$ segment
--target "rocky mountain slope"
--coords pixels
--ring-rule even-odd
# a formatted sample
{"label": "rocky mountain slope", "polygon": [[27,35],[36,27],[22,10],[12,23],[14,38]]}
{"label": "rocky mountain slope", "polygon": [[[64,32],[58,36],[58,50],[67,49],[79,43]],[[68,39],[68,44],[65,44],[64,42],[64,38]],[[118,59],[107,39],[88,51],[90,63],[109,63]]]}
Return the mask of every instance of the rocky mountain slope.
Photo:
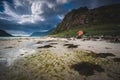
{"label": "rocky mountain slope", "polygon": [[120,27],[120,4],[114,4],[112,5],[104,6],[97,8],[93,9],[89,9],[86,7],[82,7],[78,9],[75,9],[70,12],[67,14],[66,15],[61,23],[60,23],[52,34],[55,34],[68,36],[72,36],[76,35],[77,31],[82,30],[86,32],[86,35],[120,35],[120,29],[119,31]]}

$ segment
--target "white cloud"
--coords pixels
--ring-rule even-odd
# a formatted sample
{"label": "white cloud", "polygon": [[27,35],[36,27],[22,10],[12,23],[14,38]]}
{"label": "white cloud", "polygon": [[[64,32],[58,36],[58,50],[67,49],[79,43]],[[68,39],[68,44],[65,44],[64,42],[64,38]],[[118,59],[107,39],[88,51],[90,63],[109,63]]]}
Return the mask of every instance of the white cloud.
{"label": "white cloud", "polygon": [[70,1],[72,0],[56,0],[58,4],[64,4],[69,2]]}
{"label": "white cloud", "polygon": [[22,4],[20,0],[14,0],[14,4],[17,6],[22,6]]}
{"label": "white cloud", "polygon": [[[0,19],[12,20],[15,21],[20,24],[29,23],[35,23],[39,21],[44,21],[45,20],[43,16],[41,15],[44,14],[44,10],[42,9],[43,3],[43,1],[39,0],[34,0],[36,1],[32,0],[14,0],[14,4],[11,5],[11,4],[5,1],[3,2],[4,6],[3,6],[5,10],[4,11],[3,13],[8,15],[12,17],[12,18],[9,19],[9,16],[8,18],[4,17],[3,18],[0,14]],[[21,11],[25,11],[24,8],[26,8],[26,4],[28,8],[29,6],[29,9],[31,13],[27,14],[17,14]],[[49,6],[50,7],[52,7],[51,3]],[[22,9],[24,10],[19,10]]]}
{"label": "white cloud", "polygon": [[29,34],[24,31],[19,31],[15,30],[17,31],[11,30],[6,30],[6,31],[14,36],[29,36],[31,34]]}
{"label": "white cloud", "polygon": [[64,16],[62,15],[58,15],[58,18],[61,20],[63,20]]}
{"label": "white cloud", "polygon": [[44,21],[45,19],[40,16],[36,15],[24,15],[20,16],[20,18],[18,22],[19,24],[30,23],[34,23],[38,21]]}
{"label": "white cloud", "polygon": [[10,6],[11,5],[7,2],[5,1],[3,2],[4,6],[4,10],[5,8],[4,13],[13,17],[18,17],[18,16],[14,11],[14,7]]}
{"label": "white cloud", "polygon": [[38,15],[43,13],[42,6],[43,2],[39,2],[41,1],[37,2],[33,2],[31,8],[32,14],[37,15],[38,13]]}
{"label": "white cloud", "polygon": [[26,36],[26,37],[31,35],[24,34],[20,33],[22,34],[15,34],[17,33],[11,35],[16,36]]}
{"label": "white cloud", "polygon": [[42,31],[38,31],[41,32],[46,32],[50,30],[40,30]]}
{"label": "white cloud", "polygon": [[[3,14],[9,15],[9,17],[5,17],[4,15],[4,17],[0,15],[0,19],[5,19],[11,21],[17,22],[19,24],[34,23],[34,24],[38,22],[42,22],[46,20],[45,18],[47,18],[47,19],[52,15],[62,15],[66,12],[64,11],[63,12],[61,11],[66,9],[61,8],[63,7],[61,6],[60,5],[68,3],[68,2],[72,0],[13,0],[13,4],[11,3],[9,3],[6,1],[3,2],[4,11]],[[61,19],[62,21],[63,17],[64,16],[58,16],[60,20]]]}

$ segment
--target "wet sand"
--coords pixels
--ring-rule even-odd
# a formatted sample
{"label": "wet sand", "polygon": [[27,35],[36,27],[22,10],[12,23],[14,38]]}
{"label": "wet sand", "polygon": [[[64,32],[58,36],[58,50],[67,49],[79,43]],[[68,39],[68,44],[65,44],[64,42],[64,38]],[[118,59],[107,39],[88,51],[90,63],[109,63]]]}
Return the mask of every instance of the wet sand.
{"label": "wet sand", "polygon": [[[65,78],[60,78],[60,77],[56,78],[55,79],[53,78],[52,80],[58,80],[60,78],[60,80],[84,80],[84,75],[82,76],[82,74],[79,74],[79,73],[82,73],[78,70],[78,68],[75,67],[76,65],[75,66],[73,66],[74,68],[72,69],[71,68],[70,69],[68,65],[78,64],[78,63],[80,63],[79,65],[77,65],[80,68],[79,66],[81,65],[88,66],[88,65],[91,65],[91,66],[89,66],[89,68],[93,69],[94,67],[90,67],[93,66],[93,65],[91,65],[91,62],[90,63],[88,63],[89,62],[89,57],[86,57],[86,56],[82,56],[88,58],[88,61],[86,61],[87,59],[85,61],[83,60],[83,62],[82,63],[80,63],[82,60],[79,60],[78,58],[75,57],[77,55],[80,56],[82,53],[84,54],[88,53],[87,56],[88,54],[95,54],[96,57],[97,57],[97,60],[99,60],[100,57],[100,64],[99,65],[101,65],[103,67],[103,64],[101,64],[102,60],[104,61],[103,63],[107,61],[110,60],[110,63],[112,59],[118,59],[117,61],[119,61],[119,58],[120,58],[120,43],[110,43],[110,42],[106,42],[106,41],[100,41],[100,40],[92,41],[92,40],[86,40],[86,41],[83,41],[82,39],[52,38],[51,37],[43,37],[43,38],[23,38],[23,39],[21,38],[21,39],[5,39],[5,40],[0,40],[0,62],[2,66],[0,67],[1,69],[0,70],[2,70],[4,72],[3,68],[6,68],[3,66],[10,67],[10,68],[13,67],[12,69],[14,70],[17,70],[14,68],[17,65],[18,66],[19,65],[19,67],[25,67],[23,64],[26,63],[27,65],[29,65],[29,66],[26,67],[27,68],[30,67],[30,66],[34,68],[32,65],[30,65],[32,63],[28,64],[28,61],[27,61],[29,57],[30,59],[35,59],[35,58],[38,58],[39,55],[39,58],[42,58],[42,54],[43,56],[47,56],[43,58],[44,59],[43,62],[41,61],[40,62],[39,61],[35,60],[35,63],[34,60],[30,62],[33,62],[32,64],[34,63],[37,64],[39,62],[40,64],[39,65],[41,65],[42,63],[44,63],[44,66],[45,64],[52,63],[54,64],[54,68],[53,69],[57,67],[61,68],[58,66],[55,67],[56,63],[54,63],[54,61],[57,61],[58,63],[57,64],[59,64],[62,65],[62,63],[59,61],[59,58],[60,60],[63,59],[63,66],[66,66],[65,69],[68,69],[66,71],[70,71],[71,72],[71,74],[64,72],[60,74],[64,74],[67,73],[68,75],[67,74]],[[86,75],[89,76],[87,79],[87,80],[106,80],[106,79],[113,80],[116,78],[116,80],[118,79],[118,77],[115,77],[115,78],[109,78],[105,73],[99,73],[99,70],[97,70],[97,73],[95,75],[89,76],[89,75]],[[52,74],[52,73],[46,74],[49,75],[49,77],[45,79],[45,80],[51,80],[51,79],[47,79],[50,78],[50,75],[49,74]],[[118,62],[117,64],[118,64],[118,66],[114,66],[118,68],[120,68],[119,65],[120,65],[120,63]],[[5,78],[4,76],[0,76],[2,80],[4,80]],[[47,68],[43,68],[43,72],[46,72],[45,69],[48,69],[48,67]],[[94,57],[92,58],[90,57],[90,60],[93,60],[94,59]],[[53,58],[52,60],[51,59],[49,59],[50,56],[53,56],[51,58]],[[99,69],[101,69],[101,72],[102,72],[102,68],[100,66]],[[69,76],[71,75],[71,79],[69,79]],[[81,54],[78,54],[76,52],[78,52],[81,53]],[[10,78],[11,80],[15,80],[15,78],[12,79]],[[73,61],[73,62],[69,62],[70,60]],[[95,62],[95,64],[97,64],[97,61]],[[52,68],[50,68],[51,66],[49,67],[51,70]],[[38,80],[42,78],[38,78]],[[72,75],[71,74],[74,74],[74,76]],[[47,62],[49,60],[50,62]],[[53,73],[56,73],[56,72],[53,72]],[[26,79],[26,80],[29,80],[29,79]],[[33,55],[34,57],[32,57]],[[96,65],[94,65],[95,67]],[[44,80],[43,78],[42,80]],[[59,70],[59,69],[56,69]],[[3,74],[3,73],[0,73]],[[42,75],[45,76],[45,75]],[[20,79],[17,79],[20,80]],[[114,75],[113,76],[114,77]]]}

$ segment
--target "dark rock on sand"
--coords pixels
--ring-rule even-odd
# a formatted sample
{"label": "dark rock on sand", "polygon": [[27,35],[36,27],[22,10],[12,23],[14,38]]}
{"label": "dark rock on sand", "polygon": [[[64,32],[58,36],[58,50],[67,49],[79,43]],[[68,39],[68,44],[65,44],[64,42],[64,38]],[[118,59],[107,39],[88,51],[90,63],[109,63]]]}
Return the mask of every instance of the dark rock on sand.
{"label": "dark rock on sand", "polygon": [[42,44],[43,42],[44,41],[39,41],[35,44]]}
{"label": "dark rock on sand", "polygon": [[77,48],[78,46],[79,45],[69,44],[64,44],[64,46],[67,46],[69,48]]}
{"label": "dark rock on sand", "polygon": [[54,46],[49,45],[45,45],[37,48],[50,48]]}
{"label": "dark rock on sand", "polygon": [[64,44],[64,46],[67,46],[72,45],[74,44]]}
{"label": "dark rock on sand", "polygon": [[50,43],[50,45],[55,45],[59,43],[57,43]]}
{"label": "dark rock on sand", "polygon": [[115,55],[111,53],[98,53],[100,54],[96,54],[96,57],[106,58],[107,57],[114,57]]}
{"label": "dark rock on sand", "polygon": [[12,48],[14,47],[12,46],[8,46],[10,47],[5,47],[5,49]]}
{"label": "dark rock on sand", "polygon": [[88,76],[94,75],[94,71],[100,72],[104,72],[104,69],[99,65],[94,64],[87,62],[83,62],[76,64],[72,66],[73,69],[79,72],[79,74],[87,77]]}
{"label": "dark rock on sand", "polygon": [[113,58],[113,61],[116,62],[120,62],[120,58]]}

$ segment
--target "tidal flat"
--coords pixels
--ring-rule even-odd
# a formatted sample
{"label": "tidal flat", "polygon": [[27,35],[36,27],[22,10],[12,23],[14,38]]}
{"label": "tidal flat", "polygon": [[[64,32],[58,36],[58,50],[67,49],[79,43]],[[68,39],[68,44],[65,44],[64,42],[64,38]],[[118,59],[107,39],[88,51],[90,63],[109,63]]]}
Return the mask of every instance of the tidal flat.
{"label": "tidal flat", "polygon": [[[1,40],[0,45],[0,60],[1,58],[0,65],[0,80],[119,80],[120,78],[120,48],[119,50],[120,44],[118,43],[110,43],[105,41],[101,41],[97,40],[95,41],[87,40],[89,41],[84,41],[81,39],[72,39],[70,40],[66,38],[58,38],[45,37],[41,38],[30,38],[32,39],[25,38],[23,39]],[[7,46],[6,43],[10,43]]]}

